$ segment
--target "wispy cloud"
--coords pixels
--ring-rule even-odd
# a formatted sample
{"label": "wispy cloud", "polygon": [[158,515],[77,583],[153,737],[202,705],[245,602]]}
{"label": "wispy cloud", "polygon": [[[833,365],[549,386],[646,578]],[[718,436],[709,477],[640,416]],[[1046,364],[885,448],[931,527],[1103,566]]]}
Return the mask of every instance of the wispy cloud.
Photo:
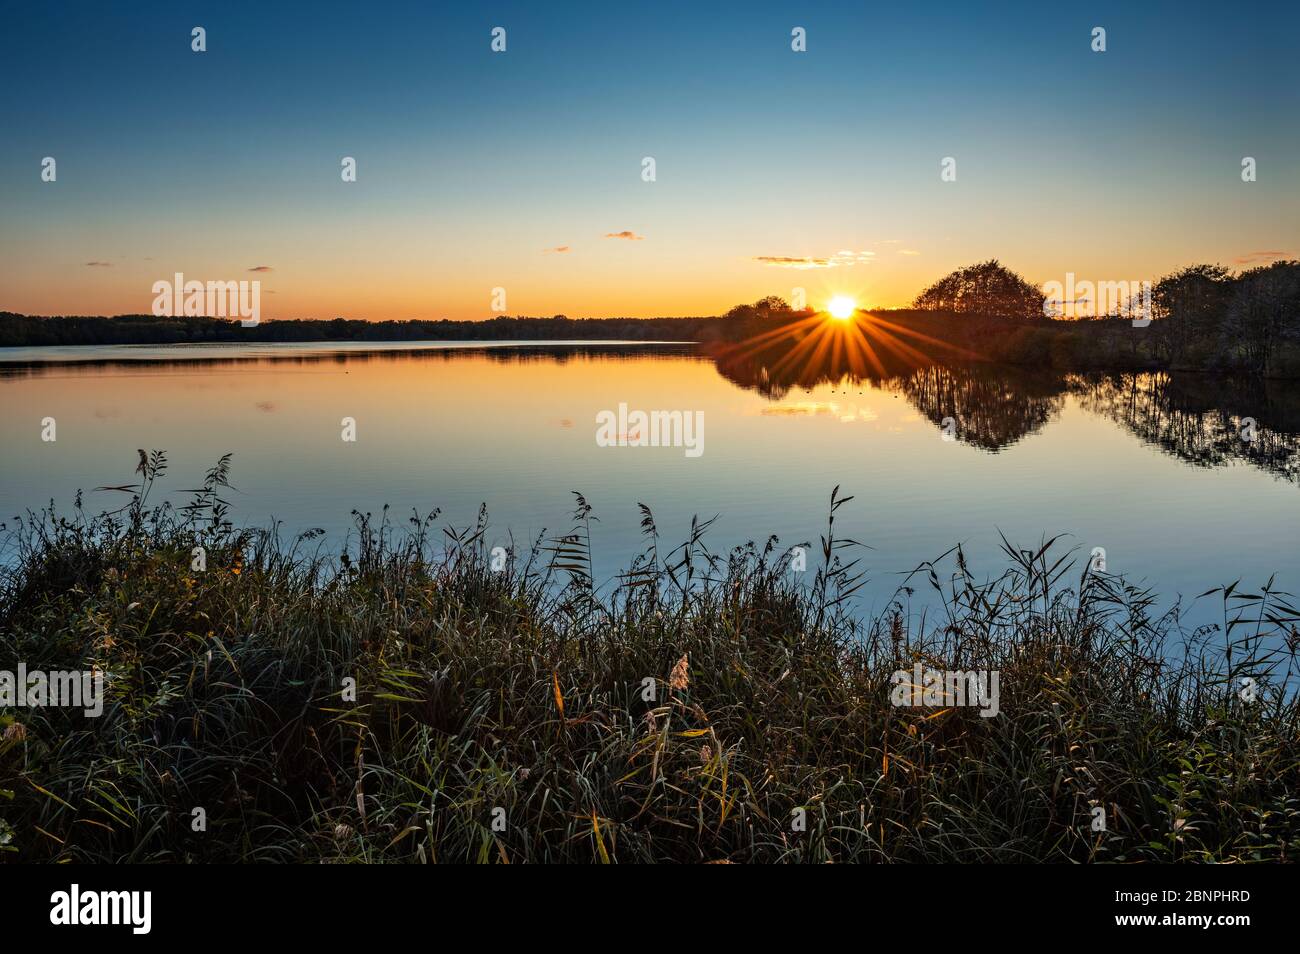
{"label": "wispy cloud", "polygon": [[921,254],[919,251],[912,249],[900,249],[898,254],[909,256],[918,256]]}
{"label": "wispy cloud", "polygon": [[774,256],[757,256],[755,260],[767,265],[800,269],[807,269],[831,267],[829,260],[804,257]]}
{"label": "wispy cloud", "polygon": [[633,241],[638,241],[643,240],[644,236],[638,235],[635,232],[628,230],[618,232],[606,233],[604,238],[609,239],[619,239]]}
{"label": "wispy cloud", "polygon": [[273,266],[259,265],[248,268],[248,272],[268,272],[273,271]]}
{"label": "wispy cloud", "polygon": [[545,249],[543,253],[553,253],[562,254],[570,252],[570,246],[564,245]]}
{"label": "wispy cloud", "polygon": [[1234,259],[1234,264],[1243,265],[1269,262],[1293,257],[1294,253],[1287,251],[1258,251],[1245,254]]}
{"label": "wispy cloud", "polygon": [[95,261],[85,262],[85,266],[92,267],[112,267],[112,263],[107,262]]}
{"label": "wispy cloud", "polygon": [[869,251],[856,251],[844,249],[828,257],[788,256],[756,256],[755,260],[769,266],[798,269],[812,269],[842,267],[849,267],[859,264],[870,264],[876,253]]}

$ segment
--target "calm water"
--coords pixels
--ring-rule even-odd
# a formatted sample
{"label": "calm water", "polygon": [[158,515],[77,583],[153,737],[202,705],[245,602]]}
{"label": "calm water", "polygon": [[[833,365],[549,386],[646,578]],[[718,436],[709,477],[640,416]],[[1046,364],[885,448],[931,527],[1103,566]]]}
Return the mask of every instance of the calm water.
{"label": "calm water", "polygon": [[[262,525],[276,517],[290,532],[318,526],[341,538],[354,508],[376,512],[389,503],[397,519],[440,507],[445,521],[464,527],[487,502],[496,544],[567,531],[575,489],[596,507],[597,570],[606,579],[640,548],[638,501],[651,507],[668,541],[684,539],[692,516],[720,516],[710,537],[715,551],[775,532],[784,544],[818,540],[834,485],[857,498],[840,511],[837,531],[872,545],[863,609],[888,601],[906,571],[962,542],[979,574],[1001,572],[998,531],[1026,547],[1059,532],[1085,558],[1094,546],[1105,547],[1108,569],[1155,587],[1165,604],[1239,578],[1256,587],[1275,572],[1285,589],[1300,586],[1300,396],[1290,384],[1247,385],[1204,376],[1065,376],[979,367],[870,372],[830,357],[792,362],[752,355],[718,358],[689,345],[503,345],[357,346],[324,343],[308,345],[0,349],[1,514],[4,518],[50,501],[69,508],[77,489],[85,489],[88,510],[120,505],[122,497],[91,488],[131,482],[137,448],[166,449],[172,465],[165,483],[177,503],[221,454],[233,452],[235,522]],[[595,417],[622,404],[632,409],[704,412],[703,454],[689,458],[681,447],[599,447]],[[356,419],[356,443],[341,440],[341,418]],[[57,419],[57,441],[41,441],[41,420]],[[1256,420],[1253,443],[1239,436],[1245,416]]]}

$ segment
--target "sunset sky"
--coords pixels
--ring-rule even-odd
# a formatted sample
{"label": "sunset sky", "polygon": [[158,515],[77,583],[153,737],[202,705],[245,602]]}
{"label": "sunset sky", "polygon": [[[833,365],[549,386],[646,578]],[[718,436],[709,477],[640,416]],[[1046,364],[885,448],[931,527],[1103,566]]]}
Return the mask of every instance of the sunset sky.
{"label": "sunset sky", "polygon": [[[262,280],[262,317],[491,318],[492,288],[505,287],[509,314],[592,316],[702,315],[802,285],[814,306],[841,292],[872,306],[904,305],[931,280],[958,266],[995,256],[1031,280],[1139,280],[1204,260],[1234,266],[1300,255],[1300,68],[1293,48],[1300,24],[1296,6],[1092,3],[1076,14],[1029,2],[946,12],[943,4],[639,3],[519,4],[302,4],[135,2],[124,4],[10,4],[0,39],[0,310],[42,314],[148,313],[157,279]],[[207,53],[191,52],[191,27],[207,28]],[[1258,182],[1241,182],[1242,156],[1258,160]],[[358,182],[340,181],[342,157],[357,158]],[[957,182],[940,182],[940,160],[957,158]],[[1107,28],[1107,53],[1091,52],[1092,27]],[[507,52],[490,52],[492,27],[507,29]],[[793,27],[807,29],[807,53],[790,51]],[[41,182],[42,157],[57,159],[57,182]],[[658,181],[641,181],[644,156],[655,157]]]}

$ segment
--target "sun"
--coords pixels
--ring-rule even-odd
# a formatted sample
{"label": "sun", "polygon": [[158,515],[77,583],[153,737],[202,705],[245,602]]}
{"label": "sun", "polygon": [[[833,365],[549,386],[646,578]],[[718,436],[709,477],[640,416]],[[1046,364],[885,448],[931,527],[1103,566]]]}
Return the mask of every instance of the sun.
{"label": "sun", "polygon": [[849,319],[855,312],[857,307],[855,300],[847,296],[840,295],[832,298],[828,304],[828,311],[835,319],[843,321]]}

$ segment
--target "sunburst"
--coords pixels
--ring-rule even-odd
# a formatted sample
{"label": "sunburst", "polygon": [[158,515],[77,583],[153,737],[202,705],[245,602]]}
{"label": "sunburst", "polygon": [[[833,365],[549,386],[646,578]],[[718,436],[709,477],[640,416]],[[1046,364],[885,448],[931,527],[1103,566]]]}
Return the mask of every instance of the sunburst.
{"label": "sunburst", "polygon": [[832,317],[841,321],[846,321],[853,316],[857,309],[856,303],[853,298],[843,295],[838,295],[830,299],[827,309]]}

